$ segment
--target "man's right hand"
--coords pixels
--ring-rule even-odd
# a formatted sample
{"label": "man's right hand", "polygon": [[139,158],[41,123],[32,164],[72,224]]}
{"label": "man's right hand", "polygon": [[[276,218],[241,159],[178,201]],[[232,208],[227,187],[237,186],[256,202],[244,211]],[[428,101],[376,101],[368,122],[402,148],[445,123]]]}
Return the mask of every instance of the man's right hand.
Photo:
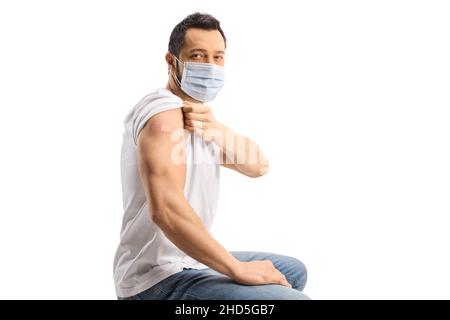
{"label": "man's right hand", "polygon": [[292,287],[289,283],[284,275],[280,271],[275,268],[270,260],[256,260],[258,261],[239,262],[238,266],[231,277],[235,281],[241,284],[250,285],[278,284],[291,288]]}

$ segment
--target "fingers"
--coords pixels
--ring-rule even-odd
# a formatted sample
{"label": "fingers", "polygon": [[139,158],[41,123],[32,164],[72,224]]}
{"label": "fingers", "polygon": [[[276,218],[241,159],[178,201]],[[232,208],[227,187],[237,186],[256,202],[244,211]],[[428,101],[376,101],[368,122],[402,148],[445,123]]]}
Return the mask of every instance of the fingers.
{"label": "fingers", "polygon": [[191,132],[195,132],[201,135],[202,133],[202,129],[196,128],[198,127],[193,127],[188,125],[184,125],[184,129],[185,129]]}
{"label": "fingers", "polygon": [[203,132],[207,132],[208,130],[216,127],[216,122],[212,114],[211,109],[208,105],[206,105],[199,103],[194,103],[187,101],[183,101],[184,128],[189,131],[199,133],[203,138]]}
{"label": "fingers", "polygon": [[293,288],[292,287],[283,274],[277,271],[273,276],[272,281],[270,281],[270,283],[277,284],[291,288]]}
{"label": "fingers", "polygon": [[209,112],[209,107],[204,105],[196,104],[198,105],[191,105],[183,104],[183,106],[182,110],[184,113],[189,112],[193,113],[197,113],[201,114]]}
{"label": "fingers", "polygon": [[271,267],[275,271],[276,275],[276,278],[275,283],[291,288],[292,288],[292,286],[287,280],[284,274],[282,273],[277,269],[275,267],[272,262],[273,261],[267,260],[266,260]]}
{"label": "fingers", "polygon": [[205,125],[202,121],[196,120],[185,119],[184,123],[186,123],[184,124],[191,127],[204,128],[205,126]]}
{"label": "fingers", "polygon": [[283,278],[281,279],[280,284],[287,287],[292,288],[292,286],[287,280],[283,274]]}
{"label": "fingers", "polygon": [[287,287],[290,288],[292,288],[292,285],[287,281],[286,277],[282,273],[278,271],[277,279],[276,283]]}
{"label": "fingers", "polygon": [[195,120],[199,120],[203,121],[208,119],[207,116],[207,114],[203,113],[184,112],[183,112],[184,118],[187,119]]}
{"label": "fingers", "polygon": [[208,120],[209,122],[208,113],[208,107],[200,104],[196,104],[184,101],[183,106],[184,124],[186,129],[190,131],[198,131],[194,129],[208,129]]}

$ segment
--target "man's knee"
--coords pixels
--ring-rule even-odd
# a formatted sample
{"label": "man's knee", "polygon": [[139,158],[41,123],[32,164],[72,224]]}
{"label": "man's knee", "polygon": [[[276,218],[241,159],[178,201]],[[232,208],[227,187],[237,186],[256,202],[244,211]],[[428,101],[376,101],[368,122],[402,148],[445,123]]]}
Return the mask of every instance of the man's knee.
{"label": "man's knee", "polygon": [[296,283],[292,284],[294,288],[301,291],[305,288],[307,280],[307,269],[304,263],[298,259],[292,257],[292,262],[296,271],[295,282]]}
{"label": "man's knee", "polygon": [[307,269],[304,263],[295,257],[282,255],[278,255],[278,259],[283,266],[286,271],[286,276],[294,289],[301,291],[305,288],[307,280]]}

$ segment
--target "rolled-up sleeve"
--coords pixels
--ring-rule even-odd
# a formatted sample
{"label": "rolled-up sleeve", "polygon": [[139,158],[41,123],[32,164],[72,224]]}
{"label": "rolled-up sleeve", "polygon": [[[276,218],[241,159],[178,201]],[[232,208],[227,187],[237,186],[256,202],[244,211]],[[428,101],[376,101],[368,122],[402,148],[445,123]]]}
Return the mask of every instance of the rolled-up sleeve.
{"label": "rolled-up sleeve", "polygon": [[133,140],[135,145],[137,145],[138,136],[140,132],[150,118],[155,115],[161,112],[172,109],[181,108],[182,106],[182,100],[176,97],[170,97],[162,95],[153,95],[147,99],[143,99],[136,107],[133,113],[133,118],[131,122],[132,123],[131,128]]}

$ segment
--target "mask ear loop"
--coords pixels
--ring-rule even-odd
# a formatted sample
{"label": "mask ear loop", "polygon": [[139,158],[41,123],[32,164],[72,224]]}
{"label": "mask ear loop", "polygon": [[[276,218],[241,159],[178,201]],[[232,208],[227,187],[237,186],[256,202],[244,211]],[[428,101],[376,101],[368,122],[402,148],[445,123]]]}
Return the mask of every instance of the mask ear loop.
{"label": "mask ear loop", "polygon": [[176,81],[176,82],[179,86],[181,89],[181,82],[179,78],[178,77],[178,73],[179,69],[178,62],[181,63],[182,63],[176,56],[172,54],[173,58],[174,57],[176,61],[176,70],[175,74],[171,73],[176,77],[174,77]]}

